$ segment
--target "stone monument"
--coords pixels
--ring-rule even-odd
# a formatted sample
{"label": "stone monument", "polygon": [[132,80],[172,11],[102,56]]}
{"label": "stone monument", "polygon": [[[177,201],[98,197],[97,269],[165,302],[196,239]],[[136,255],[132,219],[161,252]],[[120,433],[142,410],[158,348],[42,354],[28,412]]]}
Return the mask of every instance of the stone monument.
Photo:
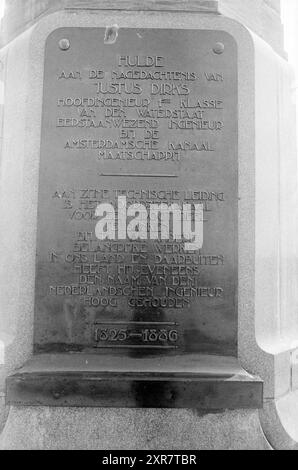
{"label": "stone monument", "polygon": [[120,1],[65,2],[65,9],[47,13],[4,47],[1,55],[5,90],[0,195],[1,233],[1,383],[3,392],[1,448],[9,449],[116,449],[156,449],[287,448],[296,447],[295,430],[288,417],[294,417],[297,324],[296,315],[296,165],[293,105],[291,101],[291,71],[286,61],[265,42],[236,21],[219,14],[217,2],[183,1],[154,2]]}

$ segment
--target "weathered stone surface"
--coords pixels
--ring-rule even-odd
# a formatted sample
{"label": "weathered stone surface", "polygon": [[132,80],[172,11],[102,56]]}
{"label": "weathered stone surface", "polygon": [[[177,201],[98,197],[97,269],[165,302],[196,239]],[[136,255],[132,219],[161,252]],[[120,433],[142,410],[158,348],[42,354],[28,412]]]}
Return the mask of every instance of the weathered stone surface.
{"label": "weathered stone surface", "polygon": [[281,9],[280,0],[264,0],[266,4],[277,11],[278,12],[280,13],[280,7]]}
{"label": "weathered stone surface", "polygon": [[283,44],[282,27],[279,16],[280,10],[280,0],[220,0],[216,1],[210,0],[168,0],[164,1],[154,0],[80,0],[7,0],[6,14],[3,21],[3,34],[2,43],[4,44],[35,22],[42,15],[60,9],[74,7],[97,9],[105,5],[106,8],[112,8],[112,6],[118,4],[120,8],[124,8],[131,9],[135,8],[171,10],[177,8],[180,10],[186,9],[191,11],[216,12],[218,3],[219,12],[236,19],[249,27],[272,45],[279,53],[283,53]]}
{"label": "weathered stone surface", "polygon": [[298,392],[296,391],[287,394],[277,400],[271,399],[265,400],[264,407],[260,414],[260,419],[262,427],[267,438],[273,448],[281,450],[298,450],[298,430],[297,426],[298,414]]}
{"label": "weathered stone surface", "polygon": [[136,410],[124,409],[58,408],[31,407],[17,408],[12,407],[9,416],[5,430],[0,441],[0,449],[48,450],[75,449],[131,449],[135,450],[164,449],[179,449],[218,450],[223,449],[266,450],[270,449],[261,429],[257,411],[239,411],[201,415],[195,410],[158,410],[140,409]]}
{"label": "weathered stone surface", "polygon": [[7,420],[9,409],[9,407],[5,405],[5,398],[4,393],[1,392],[0,395],[0,435],[1,435]]}
{"label": "weathered stone surface", "polygon": [[278,9],[279,2],[272,2],[261,0],[240,1],[238,0],[219,0],[219,9],[220,13],[235,19],[248,27],[271,45],[278,53],[283,54],[283,30]]}

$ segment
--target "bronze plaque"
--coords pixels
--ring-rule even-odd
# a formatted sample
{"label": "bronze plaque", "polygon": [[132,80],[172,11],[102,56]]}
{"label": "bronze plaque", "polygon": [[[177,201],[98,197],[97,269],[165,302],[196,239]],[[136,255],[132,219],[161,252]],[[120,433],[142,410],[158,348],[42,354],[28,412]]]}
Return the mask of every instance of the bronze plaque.
{"label": "bronze plaque", "polygon": [[111,28],[62,28],[53,32],[46,41],[38,213],[34,339],[36,352],[82,351],[99,354],[118,351],[131,355],[204,353],[226,355],[237,355],[237,49],[234,38],[223,31]]}

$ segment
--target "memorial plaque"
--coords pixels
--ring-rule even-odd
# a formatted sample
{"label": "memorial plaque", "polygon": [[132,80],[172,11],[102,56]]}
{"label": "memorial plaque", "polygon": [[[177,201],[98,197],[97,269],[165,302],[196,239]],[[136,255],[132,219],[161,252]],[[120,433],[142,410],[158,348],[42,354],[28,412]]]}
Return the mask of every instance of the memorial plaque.
{"label": "memorial plaque", "polygon": [[237,47],[233,38],[224,31],[111,28],[61,28],[51,33],[46,42],[39,190],[34,337],[35,352],[58,352],[77,351],[99,354],[119,352],[133,357],[154,354],[180,355],[194,353],[237,355],[237,81]]}

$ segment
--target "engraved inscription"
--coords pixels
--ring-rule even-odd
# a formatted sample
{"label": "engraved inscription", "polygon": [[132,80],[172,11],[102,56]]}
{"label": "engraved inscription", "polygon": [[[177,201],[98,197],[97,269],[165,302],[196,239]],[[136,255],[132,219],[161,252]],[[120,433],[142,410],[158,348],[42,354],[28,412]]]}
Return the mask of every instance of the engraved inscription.
{"label": "engraved inscription", "polygon": [[[63,28],[52,33],[47,40],[46,50],[40,173],[35,312],[35,348],[39,351],[89,351],[99,354],[111,349],[150,351],[154,349],[169,354],[201,352],[232,354],[236,351],[237,325],[237,54],[235,41],[228,34],[208,31],[118,29],[112,42],[106,40],[106,30],[99,28]],[[62,37],[68,37],[73,46],[63,53],[57,46]],[[224,54],[214,54],[210,45],[220,41],[225,43]]]}

